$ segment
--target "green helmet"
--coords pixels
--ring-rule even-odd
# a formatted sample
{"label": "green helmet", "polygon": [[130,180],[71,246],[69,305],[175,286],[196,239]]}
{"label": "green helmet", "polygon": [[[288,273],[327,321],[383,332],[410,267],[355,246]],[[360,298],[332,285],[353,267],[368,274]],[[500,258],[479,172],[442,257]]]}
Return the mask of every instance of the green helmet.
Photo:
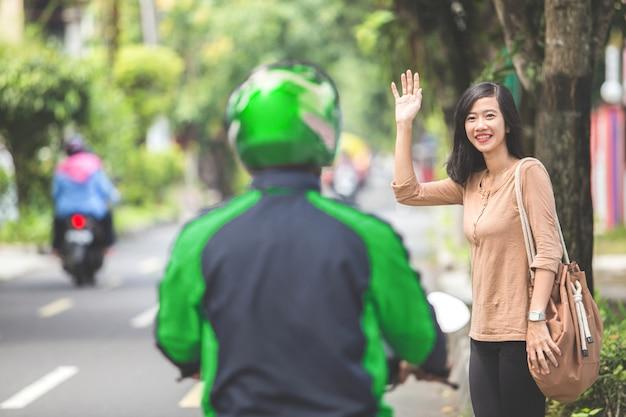
{"label": "green helmet", "polygon": [[341,114],[337,89],[332,80],[321,70],[309,64],[286,62],[262,67],[252,72],[246,81],[232,93],[229,99],[226,116],[229,138],[244,165],[251,170],[281,166],[314,166],[319,167],[330,165],[333,161],[341,128]]}

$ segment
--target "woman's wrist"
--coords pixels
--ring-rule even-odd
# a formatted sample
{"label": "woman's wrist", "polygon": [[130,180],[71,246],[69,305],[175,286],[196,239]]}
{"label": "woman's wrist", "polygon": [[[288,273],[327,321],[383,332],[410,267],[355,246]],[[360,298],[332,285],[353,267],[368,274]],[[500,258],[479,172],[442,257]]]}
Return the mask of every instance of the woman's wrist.
{"label": "woman's wrist", "polygon": [[396,126],[399,128],[407,128],[412,129],[413,122],[412,118],[411,120],[396,120]]}

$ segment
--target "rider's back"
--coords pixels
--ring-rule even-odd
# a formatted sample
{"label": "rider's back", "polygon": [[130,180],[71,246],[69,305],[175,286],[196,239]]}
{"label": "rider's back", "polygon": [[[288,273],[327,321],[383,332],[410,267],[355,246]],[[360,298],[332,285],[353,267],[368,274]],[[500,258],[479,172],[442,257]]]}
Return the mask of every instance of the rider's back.
{"label": "rider's back", "polygon": [[[406,254],[397,250],[398,238],[388,225],[351,207],[322,197],[312,186],[317,177],[304,173],[273,173],[266,174],[263,181],[269,188],[255,189],[187,224],[176,244],[172,255],[189,256],[180,263],[189,265],[200,264],[202,305],[209,329],[205,329],[205,335],[214,332],[213,341],[218,347],[211,358],[203,357],[203,366],[216,370],[209,403],[205,404],[220,416],[264,415],[281,416],[373,416],[386,414],[387,409],[379,403],[387,377],[386,360],[379,329],[390,323],[381,323],[380,300],[393,296],[393,292],[407,290],[404,286],[381,288],[377,283],[385,273],[398,273],[393,261],[406,262]],[[423,322],[423,339],[411,348],[416,360],[421,360],[431,347],[428,334],[432,327],[429,322]],[[404,300],[398,300],[403,312],[420,316],[419,297],[417,293],[414,313]],[[407,343],[415,338],[416,328],[406,327]],[[398,328],[414,322],[409,317],[405,322],[395,324]],[[418,293],[417,277],[413,285],[409,289]],[[288,181],[293,188],[282,188]]]}
{"label": "rider's back", "polygon": [[198,376],[205,382],[203,406],[206,416],[364,417],[388,416],[392,411],[381,402],[388,373],[384,339],[397,358],[421,365],[436,356],[445,364],[445,346],[440,345],[434,317],[400,239],[386,223],[346,205],[321,197],[319,189],[321,167],[332,164],[339,136],[341,116],[338,93],[331,79],[316,67],[291,61],[262,67],[254,71],[230,96],[226,110],[229,139],[254,180],[249,191],[189,222],[176,239],[160,288],[156,332],[158,346],[181,372],[181,377]]}
{"label": "rider's back", "polygon": [[53,197],[55,201],[55,215],[59,217],[65,217],[75,212],[80,212],[100,219],[107,213],[110,202],[114,200],[116,192],[101,168],[101,161],[96,155],[86,152],[82,152],[67,157],[58,166],[53,179]]}

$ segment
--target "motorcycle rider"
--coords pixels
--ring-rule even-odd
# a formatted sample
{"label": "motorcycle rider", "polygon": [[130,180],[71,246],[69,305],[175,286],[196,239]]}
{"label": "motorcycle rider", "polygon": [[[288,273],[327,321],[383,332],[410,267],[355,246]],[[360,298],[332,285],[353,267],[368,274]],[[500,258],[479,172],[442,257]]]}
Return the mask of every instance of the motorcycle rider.
{"label": "motorcycle rider", "polygon": [[[261,67],[233,92],[226,107],[229,136],[239,157],[254,179],[248,191],[207,211],[185,225],[176,240],[159,291],[159,307],[155,332],[158,348],[180,369],[181,378],[199,376],[205,383],[202,404],[206,416],[391,416],[392,410],[381,400],[390,374],[406,379],[407,361],[435,374],[447,372],[445,342],[400,238],[385,222],[347,205],[319,195],[321,167],[331,164],[339,137],[341,116],[337,91],[331,79],[315,66],[290,61]],[[394,352],[396,360],[387,361],[389,348]]]}
{"label": "motorcycle rider", "polygon": [[101,244],[106,247],[110,247],[115,240],[111,208],[110,207],[119,200],[119,193],[107,176],[102,167],[102,162],[96,154],[88,151],[82,136],[75,134],[64,143],[64,150],[67,157],[58,164],[54,174],[52,186],[52,194],[54,205],[53,249],[58,253],[61,248],[66,218],[75,213],[79,213],[96,219],[100,225],[102,231]]}

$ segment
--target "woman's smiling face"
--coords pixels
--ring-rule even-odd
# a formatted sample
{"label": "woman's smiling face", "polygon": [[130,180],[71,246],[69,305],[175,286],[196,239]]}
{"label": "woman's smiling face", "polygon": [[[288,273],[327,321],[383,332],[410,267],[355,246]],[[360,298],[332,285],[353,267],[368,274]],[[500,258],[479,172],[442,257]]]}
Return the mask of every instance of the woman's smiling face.
{"label": "woman's smiling face", "polygon": [[506,132],[506,125],[496,97],[484,97],[475,101],[465,119],[465,129],[467,137],[474,147],[483,154],[491,153],[495,150],[499,150],[503,145],[506,150],[506,142],[505,138]]}

